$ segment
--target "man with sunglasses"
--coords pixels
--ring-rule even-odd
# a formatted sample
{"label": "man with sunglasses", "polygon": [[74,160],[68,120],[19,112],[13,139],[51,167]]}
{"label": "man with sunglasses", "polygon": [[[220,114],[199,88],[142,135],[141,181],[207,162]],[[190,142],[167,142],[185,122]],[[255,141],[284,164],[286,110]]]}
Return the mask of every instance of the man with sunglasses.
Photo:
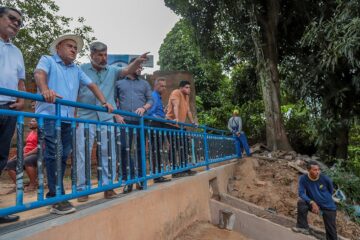
{"label": "man with sunglasses", "polygon": [[[15,90],[25,91],[25,86],[24,82],[25,76],[25,69],[23,57],[21,51],[16,46],[11,43],[11,38],[15,37],[22,25],[22,15],[20,11],[16,9],[7,7],[0,7],[0,83],[0,87]],[[11,140],[14,133],[16,122],[16,116],[10,116],[2,115],[0,118],[0,141],[3,145],[0,149],[0,174],[6,165],[8,158]],[[21,99],[9,96],[0,95],[0,109],[13,110],[21,110],[24,105],[24,99]],[[8,215],[0,217],[0,224],[13,222],[18,220],[19,216]]]}

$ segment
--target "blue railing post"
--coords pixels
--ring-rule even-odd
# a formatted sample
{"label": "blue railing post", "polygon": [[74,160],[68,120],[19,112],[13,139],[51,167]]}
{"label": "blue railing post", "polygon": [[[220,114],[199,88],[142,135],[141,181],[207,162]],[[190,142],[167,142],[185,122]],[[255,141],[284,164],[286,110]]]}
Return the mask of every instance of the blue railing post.
{"label": "blue railing post", "polygon": [[71,169],[72,193],[76,193],[77,189],[77,159],[76,152],[77,148],[76,131],[76,122],[74,121],[71,122],[72,140],[72,156],[71,160],[72,166],[71,164]]}
{"label": "blue railing post", "polygon": [[61,133],[61,107],[59,103],[56,103],[55,107],[56,115],[56,122],[55,126],[56,134],[55,149],[56,169],[56,196],[58,196],[62,195],[62,152]]}
{"label": "blue railing post", "polygon": [[17,152],[16,173],[16,205],[22,205],[23,203],[23,176],[24,172],[23,168],[24,164],[23,149],[24,145],[23,141],[24,129],[24,116],[22,115],[18,115],[17,120]]}
{"label": "blue railing post", "polygon": [[44,199],[44,177],[43,173],[44,153],[44,146],[45,142],[44,137],[45,139],[44,130],[44,120],[42,117],[38,119],[38,155],[37,164],[38,184],[38,201],[40,201]]}
{"label": "blue railing post", "polygon": [[140,137],[141,155],[142,172],[142,176],[145,180],[142,183],[143,189],[147,189],[147,180],[145,179],[146,175],[146,157],[145,146],[146,148],[145,139],[145,132],[144,121],[144,117],[141,117],[140,120],[140,127],[141,125],[140,132]]}
{"label": "blue railing post", "polygon": [[210,169],[209,164],[209,151],[207,137],[207,129],[205,125],[204,130],[204,153],[206,166],[206,170],[209,170]]}

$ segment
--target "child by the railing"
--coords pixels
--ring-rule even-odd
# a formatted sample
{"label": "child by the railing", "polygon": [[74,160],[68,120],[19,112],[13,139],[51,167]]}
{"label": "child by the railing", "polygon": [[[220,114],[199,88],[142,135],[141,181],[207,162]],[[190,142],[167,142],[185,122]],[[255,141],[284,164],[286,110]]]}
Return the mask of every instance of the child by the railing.
{"label": "child by the railing", "polygon": [[[58,104],[53,104],[57,97],[76,102],[80,84],[86,85],[96,97],[100,101],[101,105],[107,108],[111,113],[113,110],[113,106],[107,102],[101,91],[92,81],[74,62],[78,52],[80,52],[84,44],[83,39],[77,35],[67,34],[69,35],[63,35],[57,38],[51,43],[50,50],[53,56],[42,56],[35,70],[35,78],[39,93],[42,94],[46,102],[38,102],[36,106],[36,113],[47,115],[56,115],[57,117],[74,117],[74,108],[69,106],[61,106]],[[66,166],[66,161],[72,149],[72,134],[71,123],[67,122],[62,122],[59,118],[56,120],[45,119],[44,123],[45,139],[45,149],[44,158],[46,166],[49,192],[46,195],[47,198],[58,196],[65,193],[63,186],[63,179]],[[73,213],[75,209],[70,202],[65,201],[54,204],[50,210],[51,213],[62,214]],[[55,159],[56,156],[62,159]]]}
{"label": "child by the railing", "polygon": [[[22,26],[22,13],[16,9],[8,7],[0,7],[0,83],[0,87],[15,90],[25,91],[25,86],[24,82],[25,76],[25,69],[23,57],[21,51],[16,46],[11,43],[11,38],[15,37]],[[0,116],[0,142],[2,146],[0,149],[0,176],[2,171],[7,163],[11,140],[15,130],[16,120],[16,116]],[[0,95],[0,109],[4,109],[21,110],[24,105],[24,99]],[[20,217],[12,215],[0,216],[0,223],[7,223],[17,221]]]}
{"label": "child by the railing", "polygon": [[[32,118],[29,123],[29,129],[31,130],[26,138],[25,146],[23,151],[24,153],[23,160],[24,158],[24,168],[30,180],[29,185],[25,188],[25,192],[34,191],[37,187],[37,172],[36,167],[37,169],[38,149],[37,147],[38,143],[38,138],[37,131],[38,127],[37,122],[35,118]],[[17,159],[15,155],[12,159],[9,159],[5,168],[13,182],[16,183],[16,171]],[[16,191],[15,185],[14,188],[9,191],[8,194]]]}

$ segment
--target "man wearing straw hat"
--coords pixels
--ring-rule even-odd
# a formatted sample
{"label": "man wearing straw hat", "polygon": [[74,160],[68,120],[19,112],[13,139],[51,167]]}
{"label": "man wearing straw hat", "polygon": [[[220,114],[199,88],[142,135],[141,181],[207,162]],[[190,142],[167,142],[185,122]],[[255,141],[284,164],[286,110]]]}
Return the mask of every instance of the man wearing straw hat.
{"label": "man wearing straw hat", "polygon": [[[53,104],[57,98],[61,98],[65,100],[76,101],[78,94],[80,84],[86,85],[92,92],[100,102],[102,106],[107,108],[109,112],[113,112],[113,106],[107,102],[101,91],[81,69],[74,62],[78,53],[82,50],[84,44],[83,40],[80,36],[72,34],[67,34],[59,37],[52,42],[50,46],[50,52],[54,55],[50,56],[42,56],[35,70],[35,78],[39,93],[42,94],[46,102],[37,102],[36,109],[36,114],[55,115],[55,105]],[[56,196],[56,178],[57,174],[61,174],[61,180],[60,184],[62,194],[65,193],[63,186],[63,179],[66,166],[66,161],[72,148],[71,140],[72,142],[71,124],[67,122],[61,122],[61,142],[58,143],[56,139],[56,130],[55,121],[47,119],[44,124],[45,140],[45,149],[44,158],[46,165],[49,191],[46,195],[48,198]],[[53,205],[49,212],[59,214],[65,214],[74,212],[75,208],[67,200]],[[74,108],[67,106],[61,106],[61,117],[65,117],[74,118]],[[61,173],[56,167],[56,144],[60,144],[62,156]]]}

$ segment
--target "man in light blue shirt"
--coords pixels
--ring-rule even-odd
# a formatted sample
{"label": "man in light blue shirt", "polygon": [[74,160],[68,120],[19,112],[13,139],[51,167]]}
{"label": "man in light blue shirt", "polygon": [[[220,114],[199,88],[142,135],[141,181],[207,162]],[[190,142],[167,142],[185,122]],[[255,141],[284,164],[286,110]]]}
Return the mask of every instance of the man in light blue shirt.
{"label": "man in light blue shirt", "polygon": [[[115,82],[122,77],[135,72],[142,62],[146,60],[146,54],[142,55],[126,68],[120,68],[116,66],[107,65],[107,46],[101,42],[95,42],[90,45],[90,53],[91,63],[81,64],[81,68],[92,81],[95,85],[96,84],[103,93],[107,102],[115,106],[115,100],[114,96],[115,90]],[[108,139],[107,134],[107,126],[103,125],[101,128],[101,149],[102,185],[108,185],[111,178],[111,174],[109,174],[109,170],[108,161],[112,162],[112,180],[115,181],[116,169],[116,160],[115,149],[114,128],[111,126],[111,156],[108,156],[108,147],[106,143]],[[77,131],[77,144],[78,148],[76,149],[77,161],[78,191],[85,190],[85,151],[84,124],[79,124]],[[114,115],[112,114],[102,112],[98,112],[86,109],[77,109],[77,117],[84,119],[108,122],[113,122]],[[101,104],[84,84],[80,84],[78,99],[79,102],[96,105],[101,105]],[[96,126],[90,123],[89,128],[89,139],[90,145],[89,152],[89,156],[91,156],[91,147],[94,142],[96,130]],[[104,191],[104,198],[111,198],[117,194],[112,190]],[[119,115],[115,115],[118,123],[124,123],[123,118]],[[84,196],[77,199],[80,203],[88,200],[88,196]],[[91,157],[87,160],[90,161]]]}
{"label": "man in light blue shirt", "polygon": [[[23,57],[21,51],[16,46],[11,43],[10,39],[16,36],[22,24],[22,15],[20,11],[14,8],[0,7],[0,87],[15,90],[25,91],[25,86],[24,82],[25,76],[25,69]],[[0,121],[0,142],[2,145],[0,149],[0,175],[7,163],[12,136],[14,135],[16,122],[17,120],[15,116],[8,116],[1,114]],[[21,110],[24,104],[24,100],[9,96],[0,95],[0,109],[11,110]],[[0,224],[13,222],[18,220],[20,216],[8,215],[0,217]]]}
{"label": "man in light blue shirt", "polygon": [[[99,89],[83,71],[78,66],[74,64],[77,54],[83,48],[83,41],[80,36],[68,34],[59,37],[51,43],[50,50],[53,56],[42,56],[36,68],[34,75],[38,88],[38,92],[43,95],[46,102],[38,102],[36,106],[36,113],[48,115],[55,115],[55,109],[53,104],[57,97],[72,101],[76,101],[79,89],[80,83],[86,85],[100,101],[102,106],[108,108],[109,112],[113,111],[112,105],[108,103]],[[44,126],[45,138],[45,148],[44,159],[46,164],[49,192],[45,195],[48,197],[54,197],[56,194],[56,175],[61,173],[61,179],[63,180],[67,159],[72,147],[71,141],[72,141],[71,127],[70,123],[64,122],[61,123],[61,142],[58,143],[56,139],[56,128],[54,120],[45,120]],[[59,203],[54,204],[50,210],[51,213],[64,214],[74,212],[75,208],[67,200]],[[62,165],[61,169],[56,169],[55,151],[57,143],[61,145],[62,161]],[[74,117],[74,108],[70,107],[61,106],[61,117]],[[60,184],[62,194],[65,193],[62,182]]]}

